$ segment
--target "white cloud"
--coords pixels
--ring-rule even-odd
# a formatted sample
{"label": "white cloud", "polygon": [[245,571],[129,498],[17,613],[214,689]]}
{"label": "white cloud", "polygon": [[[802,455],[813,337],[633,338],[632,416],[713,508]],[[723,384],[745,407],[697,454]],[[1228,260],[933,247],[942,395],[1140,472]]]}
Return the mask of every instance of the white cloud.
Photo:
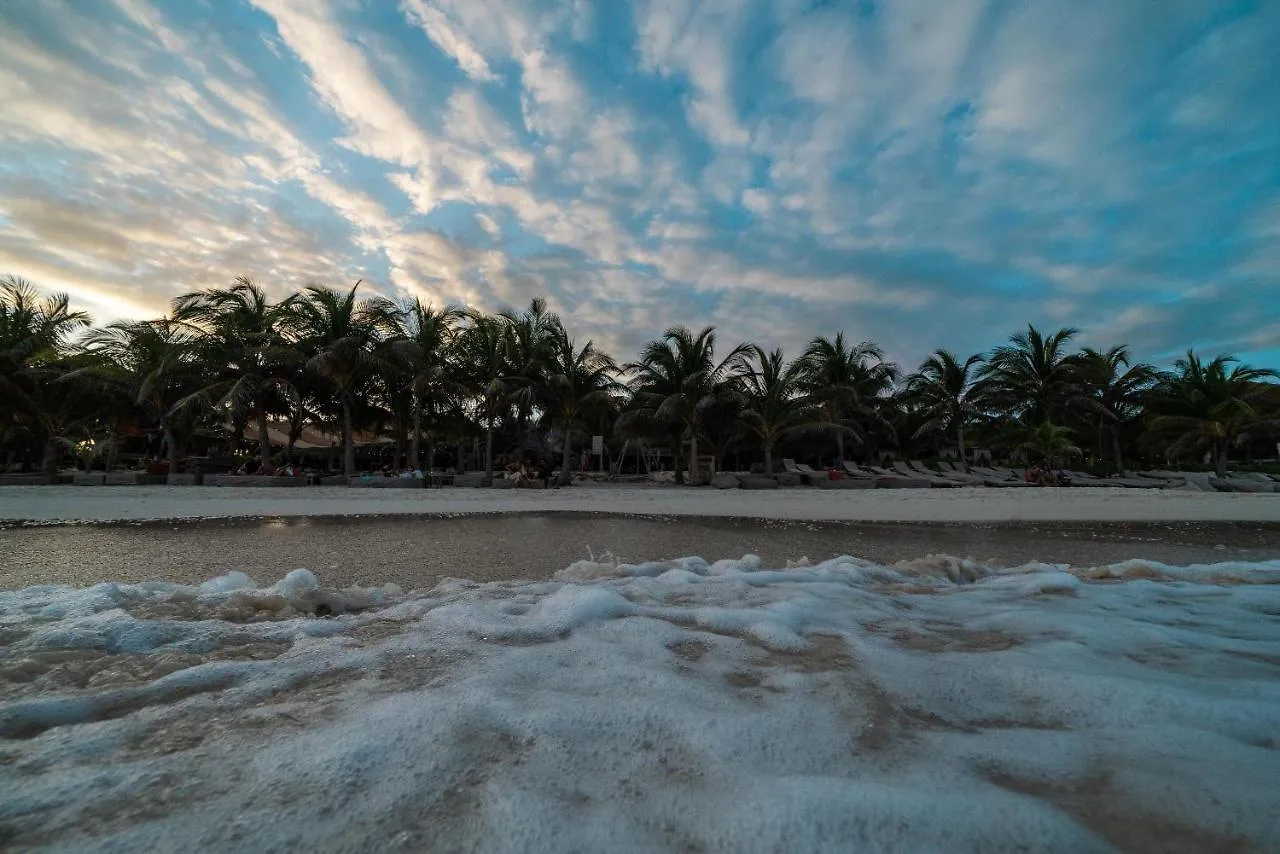
{"label": "white cloud", "polygon": [[733,60],[734,44],[747,11],[738,0],[650,0],[637,6],[635,11],[641,67],[668,76],[685,75],[695,91],[685,106],[691,124],[701,130],[708,140],[719,146],[746,146],[751,138],[737,115],[733,101],[732,88],[735,72]]}
{"label": "white cloud", "polygon": [[346,39],[341,28],[327,12],[325,4],[316,0],[252,0],[256,5],[275,19],[281,38],[308,69],[316,92],[348,125],[352,132],[343,142],[359,153],[414,169],[420,182],[429,188],[434,180],[434,140],[419,127],[390,95],[374,73],[361,50]]}
{"label": "white cloud", "polygon": [[749,188],[743,192],[741,200],[742,206],[758,216],[768,216],[772,210],[773,204],[771,195],[767,192],[758,188]]}
{"label": "white cloud", "polygon": [[421,0],[402,0],[400,8],[410,21],[417,24],[439,48],[454,59],[466,74],[477,81],[493,81],[497,76],[491,71],[484,57],[459,31],[460,27],[449,20],[445,13]]}
{"label": "white cloud", "polygon": [[585,114],[586,97],[580,85],[563,59],[541,48],[521,56],[522,80],[526,93],[522,100],[526,127],[531,131],[559,138],[567,137],[579,126]]}

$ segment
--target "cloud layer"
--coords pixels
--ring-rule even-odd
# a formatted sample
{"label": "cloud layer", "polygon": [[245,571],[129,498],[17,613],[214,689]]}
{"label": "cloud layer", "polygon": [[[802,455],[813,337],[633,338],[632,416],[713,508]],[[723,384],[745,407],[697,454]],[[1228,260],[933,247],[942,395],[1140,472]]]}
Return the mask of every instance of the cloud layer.
{"label": "cloud layer", "polygon": [[965,352],[986,348],[1023,324],[1083,326],[1088,343],[1128,342],[1144,357],[1164,361],[1188,345],[1280,364],[1280,109],[1272,91],[1280,73],[1280,7],[1191,0],[1152,4],[899,0],[639,0],[635,3],[539,0],[228,0],[219,4],[101,0],[89,3],[0,5],[0,269],[67,292],[103,319],[159,312],[175,294],[249,274],[277,293],[313,282],[345,284],[362,277],[380,292],[497,308],[544,293],[578,330],[625,355],[671,323],[720,325],[723,335],[797,348],[816,333],[876,339],[908,365],[937,345]]}

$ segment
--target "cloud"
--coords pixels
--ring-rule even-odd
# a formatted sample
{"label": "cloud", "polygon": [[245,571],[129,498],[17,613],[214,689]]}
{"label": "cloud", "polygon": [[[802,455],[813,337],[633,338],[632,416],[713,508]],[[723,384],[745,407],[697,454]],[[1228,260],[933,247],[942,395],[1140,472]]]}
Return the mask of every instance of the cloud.
{"label": "cloud", "polygon": [[441,50],[454,59],[462,70],[470,77],[478,81],[491,81],[496,79],[484,57],[459,31],[459,27],[449,19],[443,11],[427,4],[424,0],[402,0],[401,9],[409,20],[421,27],[426,34]]}
{"label": "cloud", "polygon": [[1271,90],[1280,73],[1280,9],[1170,0],[1156,15],[1144,4],[1085,4],[837,0],[642,0],[630,6],[542,0],[403,0],[394,8],[345,0],[229,0],[221,4],[112,0],[97,4],[19,4],[0,30],[0,268],[70,292],[106,317],[161,311],[175,293],[252,273],[276,293],[307,283],[365,280],[371,289],[494,308],[542,294],[573,318],[576,334],[628,352],[672,323],[719,324],[723,339],[755,338],[795,350],[816,333],[878,338],[907,365],[938,346],[974,353],[1027,323],[1081,325],[1087,343],[1129,342],[1141,358],[1166,359],[1188,346],[1259,351],[1274,346],[1280,224],[1280,112]]}

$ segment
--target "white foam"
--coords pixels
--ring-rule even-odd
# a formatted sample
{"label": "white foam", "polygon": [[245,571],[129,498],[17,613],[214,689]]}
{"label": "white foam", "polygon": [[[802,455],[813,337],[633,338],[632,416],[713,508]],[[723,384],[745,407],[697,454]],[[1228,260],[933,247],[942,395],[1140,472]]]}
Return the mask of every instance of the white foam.
{"label": "white foam", "polygon": [[1171,567],[1145,562],[1084,569],[1036,564],[1004,570],[939,555],[886,567],[847,557],[770,569],[751,555],[735,561],[579,562],[551,582],[477,584],[457,579],[413,598],[393,588],[333,591],[304,568],[263,589],[238,572],[193,588],[161,583],[0,592],[0,689],[0,821],[14,845],[80,850],[386,850],[787,850],[1106,851],[1113,847],[1159,849],[1194,838],[1201,847],[1267,846],[1277,838],[1272,797],[1280,788],[1276,735],[1280,730],[1280,564]]}

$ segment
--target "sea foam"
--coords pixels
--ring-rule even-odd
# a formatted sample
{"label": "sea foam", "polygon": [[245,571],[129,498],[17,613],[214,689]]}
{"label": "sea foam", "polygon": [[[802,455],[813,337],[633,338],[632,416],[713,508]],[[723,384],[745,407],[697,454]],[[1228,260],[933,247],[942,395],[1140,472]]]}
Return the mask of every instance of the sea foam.
{"label": "sea foam", "polygon": [[477,584],[457,579],[420,595],[394,588],[332,590],[303,568],[264,588],[239,572],[192,587],[161,583],[32,588],[0,594],[0,844],[68,850],[339,850],[1074,851],[1269,848],[1280,835],[1273,794],[1280,790],[1280,562],[1174,567],[1138,560],[1102,567],[994,567],[943,555],[883,566],[849,557],[770,568],[748,555],[739,561],[578,562],[547,582]]}

